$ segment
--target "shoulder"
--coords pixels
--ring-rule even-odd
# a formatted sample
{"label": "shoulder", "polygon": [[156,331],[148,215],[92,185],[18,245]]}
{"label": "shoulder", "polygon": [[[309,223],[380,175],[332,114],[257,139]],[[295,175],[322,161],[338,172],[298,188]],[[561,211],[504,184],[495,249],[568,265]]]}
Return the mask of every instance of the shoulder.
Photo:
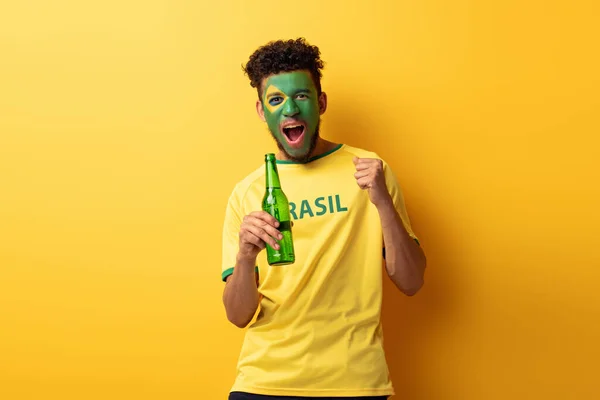
{"label": "shoulder", "polygon": [[346,153],[353,157],[355,156],[361,158],[368,158],[381,160],[384,169],[386,173],[392,173],[391,169],[389,165],[384,158],[383,158],[375,151],[363,148],[346,145],[344,145],[343,149]]}
{"label": "shoulder", "polygon": [[348,145],[347,144],[343,146],[343,151],[347,154],[361,158],[370,158],[381,159],[381,158],[376,152],[366,149]]}
{"label": "shoulder", "polygon": [[235,183],[231,191],[229,198],[229,202],[239,204],[243,203],[243,201],[249,189],[260,182],[264,177],[264,166],[261,165],[257,167],[245,176]]}
{"label": "shoulder", "polygon": [[377,159],[381,161],[384,174],[385,175],[387,184],[392,187],[398,185],[397,177],[389,163],[375,151],[367,149],[346,145],[345,144],[343,148],[345,152],[353,157]]}

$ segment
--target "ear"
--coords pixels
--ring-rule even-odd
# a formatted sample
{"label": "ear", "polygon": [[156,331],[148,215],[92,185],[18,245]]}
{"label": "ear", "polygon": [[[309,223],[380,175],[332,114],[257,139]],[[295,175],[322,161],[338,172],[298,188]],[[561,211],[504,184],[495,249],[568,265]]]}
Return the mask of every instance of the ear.
{"label": "ear", "polygon": [[262,121],[265,122],[266,120],[264,115],[264,111],[262,103],[260,100],[257,100],[256,103],[256,109],[257,113]]}
{"label": "ear", "polygon": [[327,96],[325,92],[322,92],[318,99],[320,112],[321,115],[324,114],[327,108]]}

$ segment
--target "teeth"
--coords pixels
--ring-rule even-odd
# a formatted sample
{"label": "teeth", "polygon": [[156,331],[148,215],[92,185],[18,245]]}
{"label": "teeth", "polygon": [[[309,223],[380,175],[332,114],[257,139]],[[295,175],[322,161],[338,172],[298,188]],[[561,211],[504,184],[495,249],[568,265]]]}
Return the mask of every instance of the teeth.
{"label": "teeth", "polygon": [[288,129],[300,127],[302,127],[302,125],[289,125],[284,128]]}

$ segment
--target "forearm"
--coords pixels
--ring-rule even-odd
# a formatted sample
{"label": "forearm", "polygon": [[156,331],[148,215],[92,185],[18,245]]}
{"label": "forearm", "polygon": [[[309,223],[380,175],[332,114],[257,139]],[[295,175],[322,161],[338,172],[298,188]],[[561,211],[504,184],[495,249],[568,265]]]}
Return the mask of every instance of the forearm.
{"label": "forearm", "polygon": [[424,278],[424,272],[426,264],[426,258],[424,253],[419,245],[408,233],[390,198],[387,202],[378,207],[381,223],[385,248],[385,265],[388,275],[397,287],[405,294],[411,296],[417,293],[423,284]]}
{"label": "forearm", "polygon": [[257,288],[255,269],[255,262],[238,260],[233,273],[228,279],[223,295],[223,302],[225,307],[228,320],[240,328],[246,327],[252,319],[257,309],[259,300],[259,294]]}

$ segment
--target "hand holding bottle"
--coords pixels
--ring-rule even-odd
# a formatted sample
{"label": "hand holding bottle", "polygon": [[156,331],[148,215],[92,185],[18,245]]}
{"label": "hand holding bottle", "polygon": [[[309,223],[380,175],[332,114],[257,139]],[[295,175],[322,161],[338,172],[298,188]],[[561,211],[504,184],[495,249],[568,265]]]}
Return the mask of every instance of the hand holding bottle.
{"label": "hand holding bottle", "polygon": [[279,223],[276,218],[264,211],[256,211],[249,214],[244,217],[240,228],[239,239],[239,250],[238,257],[253,264],[259,252],[265,248],[267,243],[275,249],[279,249],[279,244],[276,242],[284,237],[278,229]]}

